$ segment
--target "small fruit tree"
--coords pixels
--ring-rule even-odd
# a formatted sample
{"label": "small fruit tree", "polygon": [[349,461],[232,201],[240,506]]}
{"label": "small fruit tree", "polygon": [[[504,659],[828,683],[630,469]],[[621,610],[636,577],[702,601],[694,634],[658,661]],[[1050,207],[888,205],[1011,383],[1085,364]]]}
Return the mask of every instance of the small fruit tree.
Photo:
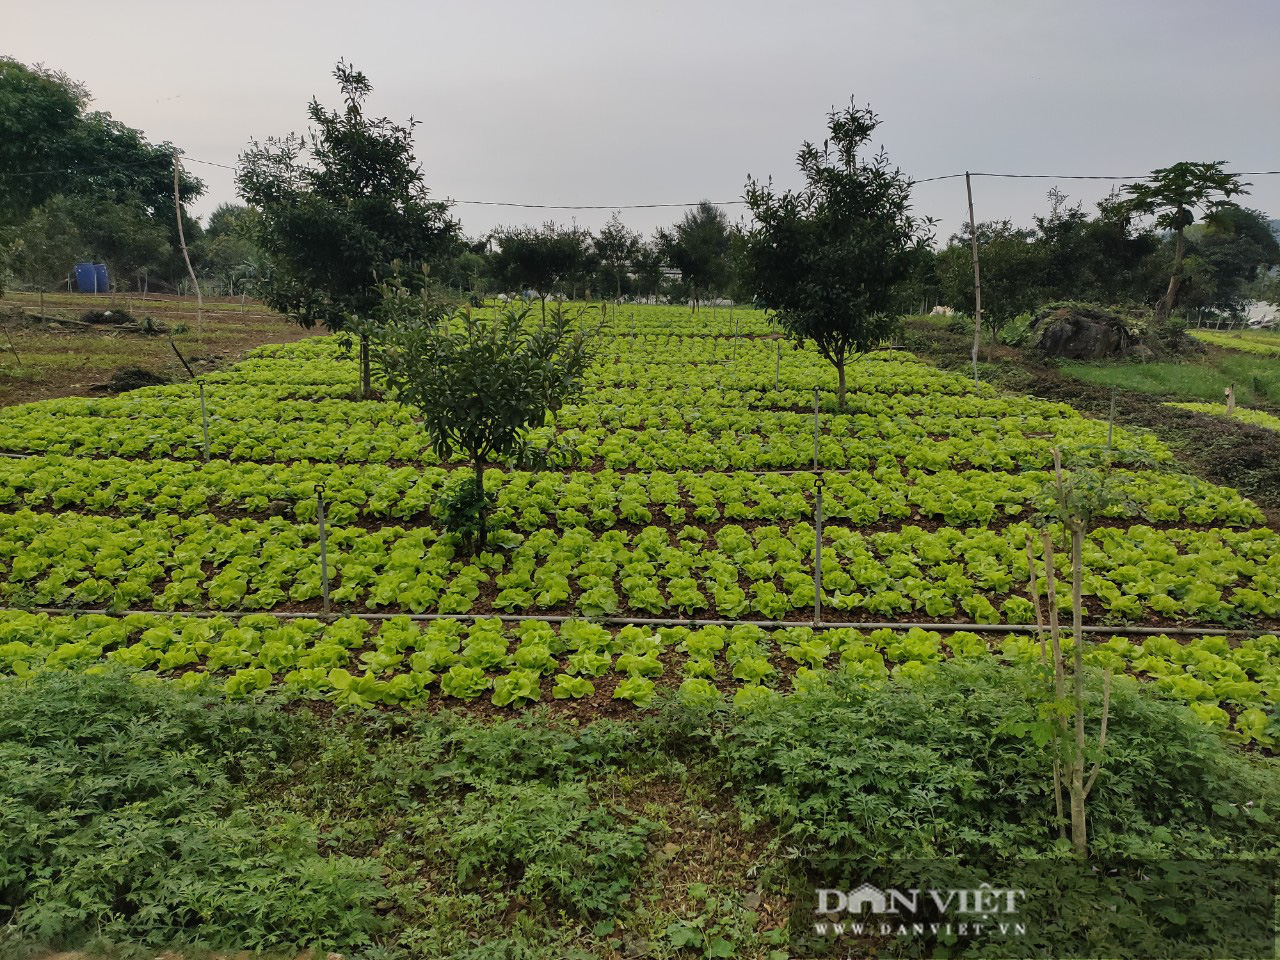
{"label": "small fruit tree", "polygon": [[829,137],[820,148],[806,141],[797,155],[805,186],[776,195],[770,185],[749,179],[744,197],[755,220],[744,236],[744,265],[757,301],[772,310],[789,337],[799,341],[812,340],[820,354],[835,366],[838,377],[838,404],[844,409],[846,385],[845,368],[849,356],[876,349],[896,326],[895,288],[910,275],[914,250],[924,241],[921,222],[910,215],[910,180],[890,164],[882,151],[867,159],[860,157],[880,121],[870,108],[851,107],[828,114]]}
{"label": "small fruit tree", "polygon": [[516,306],[484,319],[468,310],[452,313],[433,305],[427,297],[397,282],[381,286],[382,302],[374,335],[374,357],[399,400],[419,411],[436,454],[445,462],[459,449],[467,455],[474,472],[473,480],[451,485],[441,506],[444,525],[483,551],[487,541],[487,516],[493,502],[483,489],[485,464],[526,460],[529,454],[528,433],[580,393],[590,357],[591,336],[562,310],[554,309],[546,320],[535,320],[530,309]]}

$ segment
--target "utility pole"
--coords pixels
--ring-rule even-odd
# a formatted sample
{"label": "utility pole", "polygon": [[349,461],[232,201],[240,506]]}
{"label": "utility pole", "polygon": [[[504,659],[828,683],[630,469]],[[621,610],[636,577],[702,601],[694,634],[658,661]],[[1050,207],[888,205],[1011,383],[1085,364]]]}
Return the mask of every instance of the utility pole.
{"label": "utility pole", "polygon": [[180,161],[178,151],[174,150],[174,196],[175,212],[180,246],[188,272],[196,291],[197,301],[197,335],[202,338],[203,332],[203,307],[201,290],[190,260],[185,238],[180,198]]}

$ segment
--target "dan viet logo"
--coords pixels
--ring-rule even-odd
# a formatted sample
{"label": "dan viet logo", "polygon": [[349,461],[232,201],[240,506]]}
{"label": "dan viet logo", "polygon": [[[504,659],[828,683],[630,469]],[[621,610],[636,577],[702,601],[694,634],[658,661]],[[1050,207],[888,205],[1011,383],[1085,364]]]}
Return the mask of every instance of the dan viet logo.
{"label": "dan viet logo", "polygon": [[1020,906],[1026,899],[1026,890],[994,887],[985,883],[973,889],[881,889],[867,883],[848,891],[826,888],[818,888],[815,912],[814,932],[820,935],[920,936],[924,935],[981,936],[984,932],[1005,935],[1025,935],[1027,926],[1018,917]]}

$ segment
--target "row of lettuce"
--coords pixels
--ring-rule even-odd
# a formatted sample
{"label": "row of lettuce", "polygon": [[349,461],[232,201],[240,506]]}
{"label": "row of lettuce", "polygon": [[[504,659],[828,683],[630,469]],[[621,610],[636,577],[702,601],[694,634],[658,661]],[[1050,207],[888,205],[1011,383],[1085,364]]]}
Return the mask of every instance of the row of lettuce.
{"label": "row of lettuce", "polygon": [[[968,631],[813,629],[804,625],[768,631],[752,624],[610,628],[588,621],[563,622],[438,619],[425,624],[401,617],[375,622],[350,616],[333,621],[254,615],[238,618],[149,614],[61,616],[6,611],[0,615],[0,677],[23,678],[44,670],[102,670],[116,667],[160,674],[183,686],[219,690],[229,697],[253,697],[273,690],[297,697],[328,699],[348,707],[418,706],[434,697],[459,704],[484,700],[502,708],[603,697],[647,708],[661,692],[709,702],[730,698],[739,708],[783,694],[824,686],[836,671],[871,684],[891,676],[927,682],[933,668],[947,658],[998,657],[1008,661],[1039,661],[1043,656],[1041,638],[1021,633],[992,638]],[[1200,636],[1181,642],[1160,634],[1137,640],[1116,636],[1101,642],[1086,641],[1085,661],[1128,681],[1145,682],[1154,693],[1187,703],[1197,716],[1241,741],[1273,746],[1280,726],[1274,716],[1280,697],[1280,638],[1268,634],[1231,643],[1224,636]]]}
{"label": "row of lettuce", "polygon": [[[774,620],[806,618],[815,604],[816,531],[806,520],[784,526],[727,524],[712,532],[701,526],[594,532],[586,528],[497,531],[488,551],[475,555],[461,549],[457,536],[428,528],[329,526],[325,546],[331,598],[337,609],[446,614],[503,612],[630,616],[671,615]],[[316,603],[323,593],[319,527],[282,518],[220,521],[207,514],[137,518],[19,510],[0,521],[0,601],[11,607],[267,611],[286,603]],[[823,607],[843,619],[886,621],[915,617],[987,624],[1032,622],[1027,543],[1041,554],[1039,529],[1020,521],[998,529],[908,526],[873,533],[833,524],[823,528]],[[1095,528],[1084,542],[1083,596],[1090,620],[1132,623],[1156,617],[1224,625],[1280,621],[1280,536],[1267,528],[1190,530],[1133,525]],[[1057,603],[1066,612],[1071,604],[1062,531],[1057,529]],[[1047,592],[1042,572],[1037,591]]]}
{"label": "row of lettuce", "polygon": [[[939,520],[951,525],[982,525],[1041,513],[1052,506],[1056,482],[1052,471],[928,471],[887,467],[868,472],[784,473],[669,471],[645,473],[487,470],[485,489],[495,497],[494,526],[530,531],[543,527],[608,529],[619,525],[652,523],[783,522],[813,518],[818,478],[823,480],[823,513],[829,520],[862,526],[890,521]],[[439,494],[453,474],[448,468],[299,462],[286,464],[221,461],[141,461],[52,456],[0,459],[0,508],[188,516],[215,511],[235,515],[285,515],[306,523],[317,518],[317,486],[324,486],[329,520],[338,525],[364,521],[415,520],[430,526]],[[1257,506],[1231,489],[1209,484],[1184,474],[1117,469],[1109,477],[1116,499],[1102,513],[1102,519],[1247,527],[1265,522]]]}

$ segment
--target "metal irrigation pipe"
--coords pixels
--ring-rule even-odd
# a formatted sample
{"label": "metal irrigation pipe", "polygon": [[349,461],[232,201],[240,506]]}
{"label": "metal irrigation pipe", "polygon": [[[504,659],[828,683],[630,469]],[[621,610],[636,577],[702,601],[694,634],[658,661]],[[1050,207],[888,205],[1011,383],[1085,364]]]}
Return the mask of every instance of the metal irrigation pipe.
{"label": "metal irrigation pipe", "polygon": [[[811,622],[799,621],[678,618],[640,618],[618,617],[592,618],[580,615],[535,615],[454,613],[414,614],[335,612],[328,615],[328,619],[353,617],[365,620],[377,621],[404,618],[413,621],[497,619],[506,622],[538,621],[555,623],[586,621],[609,625],[670,626],[701,627],[751,625],[765,628],[814,627]],[[271,616],[282,619],[327,619],[323,613],[296,611],[205,611],[109,610],[101,608],[0,607],[0,613],[41,613],[55,615],[155,616],[222,617],[237,619],[248,616]],[[1008,633],[1037,633],[1040,628],[1033,624],[991,624],[924,622],[852,622],[824,621],[817,629],[900,630],[919,628],[941,632]],[[1275,635],[1279,629],[1174,626],[1170,627],[1083,625],[1082,630],[1087,633],[1190,636],[1212,635],[1252,636]]]}

